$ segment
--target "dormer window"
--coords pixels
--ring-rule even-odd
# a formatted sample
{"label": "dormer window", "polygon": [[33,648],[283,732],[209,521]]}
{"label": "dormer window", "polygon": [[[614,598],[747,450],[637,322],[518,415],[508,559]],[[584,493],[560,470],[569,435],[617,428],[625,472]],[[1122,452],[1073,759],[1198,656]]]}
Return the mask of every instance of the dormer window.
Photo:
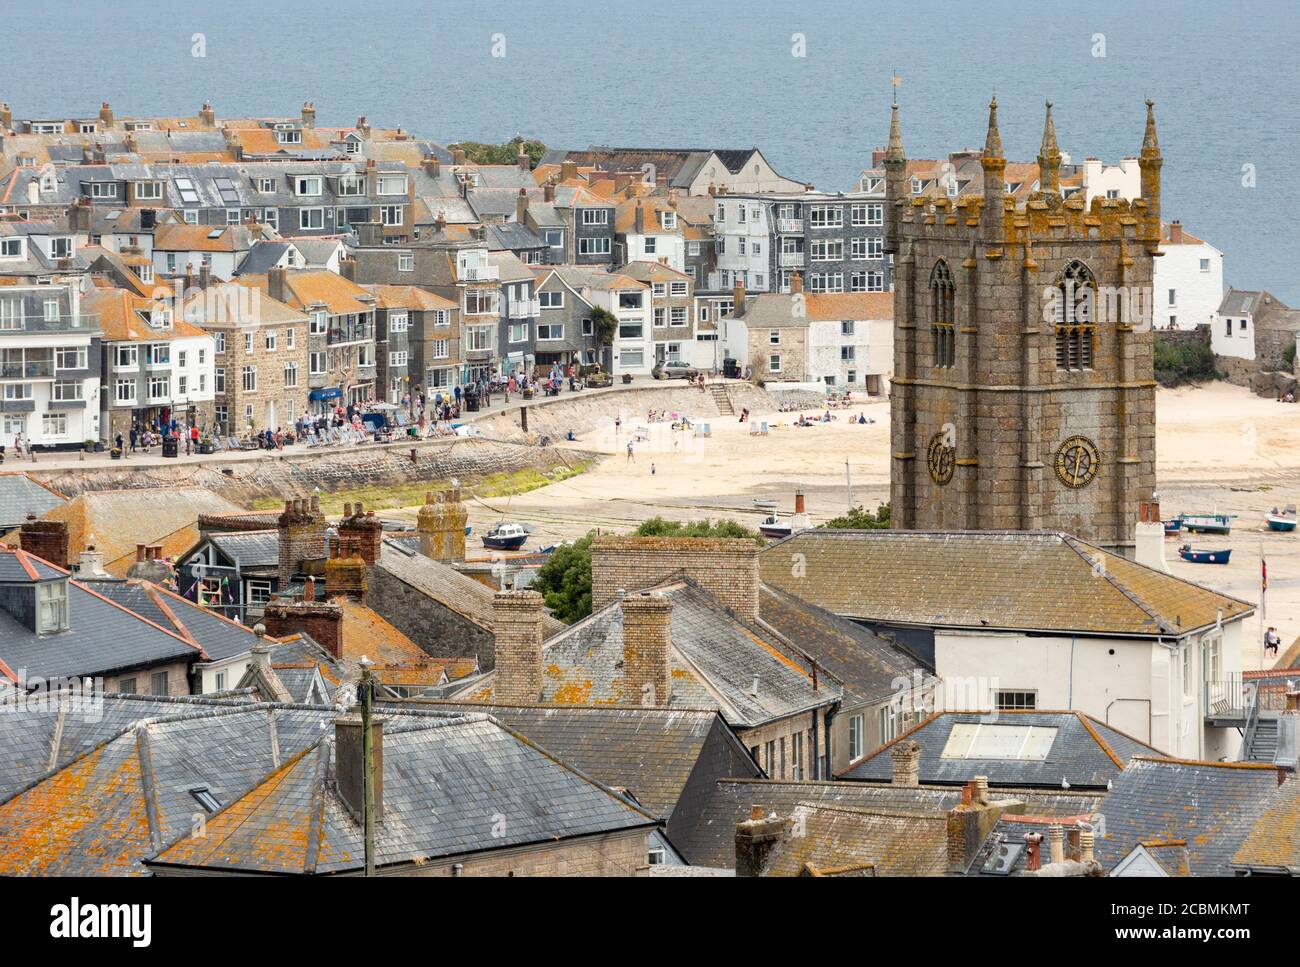
{"label": "dormer window", "polygon": [[56,259],[69,259],[73,257],[74,252],[73,239],[70,237],[59,236],[50,238],[50,257]]}
{"label": "dormer window", "polygon": [[66,579],[46,582],[37,585],[37,599],[36,630],[38,634],[46,634],[67,630],[69,626],[68,615],[68,588]]}
{"label": "dormer window", "polygon": [[298,176],[294,178],[295,189],[295,193],[300,196],[318,196],[322,194],[323,188],[323,179],[319,176]]}
{"label": "dormer window", "polygon": [[162,200],[162,187],[161,182],[151,181],[136,182],[135,191],[136,200],[147,201]]}
{"label": "dormer window", "polygon": [[105,199],[117,197],[117,187],[116,183],[110,182],[92,182],[90,185],[90,190],[89,194],[92,199]]}
{"label": "dormer window", "polygon": [[294,128],[278,128],[276,134],[278,143],[283,144],[301,144],[302,140],[302,134],[300,129]]}
{"label": "dormer window", "polygon": [[667,230],[672,230],[676,228],[677,222],[677,216],[676,212],[666,211],[662,211],[660,215],[662,227]]}
{"label": "dormer window", "polygon": [[378,179],[378,193],[381,195],[404,195],[407,191],[407,178],[403,175],[381,175]]}
{"label": "dormer window", "polygon": [[97,124],[93,122],[80,122],[78,125],[78,133],[85,134],[93,134],[97,132]]}
{"label": "dormer window", "polygon": [[19,237],[10,237],[8,238],[0,238],[0,259],[18,259],[23,258],[24,254],[23,238]]}
{"label": "dormer window", "polygon": [[270,193],[275,191],[275,178],[267,177],[256,178],[257,190],[261,193]]}
{"label": "dormer window", "polygon": [[344,175],[339,178],[337,192],[341,196],[360,196],[364,194],[364,183],[362,179],[355,175]]}

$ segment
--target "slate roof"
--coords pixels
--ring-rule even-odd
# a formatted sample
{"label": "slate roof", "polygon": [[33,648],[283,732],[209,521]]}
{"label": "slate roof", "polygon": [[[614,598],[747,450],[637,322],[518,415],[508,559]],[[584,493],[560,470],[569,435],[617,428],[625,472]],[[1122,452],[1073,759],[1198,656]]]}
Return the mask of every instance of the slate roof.
{"label": "slate roof", "polygon": [[230,559],[237,562],[241,569],[271,567],[278,567],[278,556],[279,542],[278,531],[272,530],[210,534],[208,540]]}
{"label": "slate roof", "polygon": [[[206,812],[190,790],[203,787],[225,808],[293,757],[320,740],[322,729],[337,711],[234,702],[156,703],[154,709],[120,696],[104,697],[105,722],[91,724],[73,711],[65,712],[61,728],[77,737],[75,748],[60,756],[56,769],[16,789],[0,805],[0,875],[144,875],[143,858],[192,831],[195,814]],[[58,712],[52,710],[36,733],[43,740]],[[39,743],[31,743],[29,757],[44,751]],[[0,717],[24,721],[27,713]]]}
{"label": "slate roof", "polygon": [[648,811],[666,820],[673,812],[694,770],[713,767],[700,761],[710,735],[719,735],[737,749],[752,766],[745,778],[755,778],[762,774],[716,712],[646,708],[513,706],[457,702],[419,703],[420,707],[484,712],[550,753],[607,786],[626,790]]}
{"label": "slate roof", "polygon": [[[447,565],[432,560],[418,553],[415,543],[385,537],[377,567],[487,631],[491,631],[493,626],[492,615],[494,592],[483,584]],[[569,627],[546,614],[543,619],[543,636],[550,637]]]}
{"label": "slate roof", "polygon": [[[702,807],[697,821],[675,839],[673,844],[698,865],[735,869],[735,824],[750,818],[751,806],[761,806],[765,812],[788,818],[800,806],[821,806],[861,810],[883,814],[945,814],[961,801],[960,788],[925,786],[905,788],[884,784],[845,782],[726,779],[718,781],[713,794]],[[1101,797],[1097,793],[1011,789],[999,789],[996,797],[1023,801],[1027,812],[1054,815],[1073,815],[1094,810]]]}
{"label": "slate roof", "polygon": [[[840,693],[839,686],[825,680],[814,690],[811,672],[773,631],[749,624],[724,609],[713,597],[689,580],[661,586],[660,592],[672,602],[671,696],[667,707],[686,709],[719,709],[732,727],[751,727],[832,703]],[[612,602],[543,644],[543,703],[567,705],[610,704],[640,706],[641,696],[624,694],[622,610],[618,602]],[[491,701],[495,672],[486,676],[483,686],[467,690],[464,697],[472,701]],[[759,680],[757,694],[753,694],[753,679]]]}
{"label": "slate roof", "polygon": [[798,804],[789,816],[791,823],[782,839],[769,854],[761,872],[765,876],[825,875],[824,871],[857,869],[875,876],[941,876],[947,872],[947,811],[909,809],[902,807],[861,807],[810,802]]}
{"label": "slate roof", "polygon": [[249,274],[254,275],[265,274],[281,260],[291,247],[290,243],[283,241],[257,241],[249,250],[238,266],[235,274]]}
{"label": "slate roof", "polygon": [[[923,531],[810,529],[766,546],[758,559],[761,579],[837,614],[865,620],[936,627],[991,628],[1114,635],[1159,636],[1180,635],[1216,624],[1220,608],[1225,622],[1254,612],[1254,605],[1136,563],[1074,537],[1062,533],[1014,531]],[[790,554],[800,554],[806,563],[798,577],[791,576]]]}
{"label": "slate roof", "polygon": [[1262,811],[1231,860],[1233,870],[1280,873],[1285,870],[1294,876],[1300,874],[1300,780],[1292,777],[1272,792],[1266,800]]}
{"label": "slate roof", "polygon": [[[839,773],[837,778],[889,782],[892,771],[892,752],[899,743],[915,741],[920,747],[920,783],[963,785],[978,776],[986,776],[991,786],[1062,788],[1063,780],[1073,788],[1104,788],[1121,774],[1131,757],[1159,755],[1159,751],[1081,712],[1059,711],[944,712],[932,716],[890,742],[853,763]],[[1045,759],[948,757],[943,754],[957,725],[994,729],[1055,729]]]}
{"label": "slate roof", "polygon": [[506,250],[516,251],[543,248],[547,247],[547,243],[534,231],[526,225],[516,222],[508,222],[503,224],[487,226],[489,249],[493,251]]}
{"label": "slate roof", "polygon": [[202,649],[209,661],[216,662],[247,653],[255,642],[252,629],[230,620],[157,584],[142,580],[98,581],[93,584],[94,590],[156,625],[174,632]]}
{"label": "slate roof", "polygon": [[[95,588],[99,581],[88,585],[68,580],[69,629],[49,634],[37,634],[5,611],[0,609],[0,660],[26,680],[34,678],[97,677],[179,661],[190,662],[206,659],[205,653],[199,645],[164,626],[156,624],[100,594]],[[0,551],[0,560],[13,557],[14,551]]]}
{"label": "slate roof", "polygon": [[[613,792],[537,749],[485,716],[475,715],[436,720],[391,721],[384,734],[383,820],[376,828],[377,867],[403,865],[487,850],[554,842],[559,839],[654,827],[654,818]],[[360,870],[363,862],[362,828],[337,795],[329,767],[335,743],[329,729],[323,737],[269,775],[246,795],[209,818],[202,836],[184,837],[158,854],[154,864],[261,873],[329,874]]]}
{"label": "slate roof", "polygon": [[107,570],[116,576],[123,576],[133,560],[137,543],[159,543],[184,530],[172,543],[185,539],[172,553],[192,545],[198,538],[196,522],[200,514],[239,511],[236,505],[211,491],[195,487],[173,487],[88,492],[80,494],[48,511],[42,519],[67,521],[69,531],[69,553],[74,558],[91,543],[103,553]]}
{"label": "slate roof", "polygon": [[1270,765],[1207,763],[1180,760],[1136,758],[1114,781],[1112,790],[1103,800],[1099,810],[1105,817],[1105,830],[1096,840],[1096,857],[1108,870],[1140,844],[1148,846],[1180,840],[1185,846],[1188,872],[1193,876],[1231,876],[1231,862],[1261,816],[1272,802],[1278,785],[1277,770]]}
{"label": "slate roof", "polygon": [[759,595],[760,618],[767,625],[774,628],[843,684],[846,702],[876,700],[893,695],[895,682],[899,677],[910,679],[917,670],[927,678],[933,670],[894,646],[892,642],[851,621],[837,616],[767,584],[760,584]]}

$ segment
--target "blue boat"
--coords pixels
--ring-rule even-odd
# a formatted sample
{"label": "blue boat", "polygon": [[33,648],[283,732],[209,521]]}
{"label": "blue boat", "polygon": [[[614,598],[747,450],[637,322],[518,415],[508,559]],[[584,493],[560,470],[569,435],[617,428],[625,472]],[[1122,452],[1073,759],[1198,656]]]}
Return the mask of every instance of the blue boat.
{"label": "blue boat", "polygon": [[1229,561],[1231,549],[1213,550],[1199,550],[1193,549],[1188,545],[1184,545],[1179,548],[1179,554],[1182,559],[1192,563],[1205,564],[1215,564],[1226,565]]}
{"label": "blue boat", "polygon": [[1275,507],[1267,517],[1267,523],[1270,530],[1281,532],[1292,532],[1296,530],[1297,522],[1296,509],[1294,505],[1288,505],[1284,510],[1280,511]]}
{"label": "blue boat", "polygon": [[1182,523],[1181,518],[1174,518],[1163,521],[1165,535],[1168,536],[1180,534]]}

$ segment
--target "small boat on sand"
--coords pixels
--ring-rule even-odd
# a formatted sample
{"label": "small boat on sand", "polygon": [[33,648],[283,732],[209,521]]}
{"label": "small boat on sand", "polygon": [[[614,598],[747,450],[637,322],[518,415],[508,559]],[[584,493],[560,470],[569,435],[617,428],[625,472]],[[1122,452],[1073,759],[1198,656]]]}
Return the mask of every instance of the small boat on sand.
{"label": "small boat on sand", "polygon": [[1193,514],[1179,514],[1183,530],[1192,533],[1202,533],[1224,535],[1230,534],[1231,523],[1236,515],[1195,513]]}
{"label": "small boat on sand", "polygon": [[1295,505],[1288,505],[1284,510],[1280,511],[1276,507],[1267,516],[1267,524],[1270,530],[1281,532],[1292,532],[1296,530],[1297,522],[1297,514]]}
{"label": "small boat on sand", "polygon": [[500,522],[482,537],[482,541],[485,547],[500,550],[518,550],[528,540],[529,532],[524,526],[517,523],[510,523]]}
{"label": "small boat on sand", "polygon": [[1180,518],[1174,518],[1163,520],[1164,532],[1166,536],[1176,536],[1181,532],[1182,522]]}
{"label": "small boat on sand", "polygon": [[1229,561],[1231,549],[1212,550],[1194,549],[1187,545],[1182,545],[1179,549],[1179,554],[1182,559],[1191,563],[1206,564],[1215,564],[1226,565]]}
{"label": "small boat on sand", "polygon": [[771,513],[759,523],[759,530],[764,536],[774,538],[782,538],[790,536],[792,532],[792,526],[790,520],[783,520],[775,513]]}

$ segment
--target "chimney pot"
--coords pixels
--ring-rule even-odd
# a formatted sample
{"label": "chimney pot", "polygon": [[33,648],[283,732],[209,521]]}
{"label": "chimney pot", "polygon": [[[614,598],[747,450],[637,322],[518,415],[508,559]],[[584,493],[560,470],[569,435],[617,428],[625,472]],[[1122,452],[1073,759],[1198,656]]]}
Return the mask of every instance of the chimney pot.
{"label": "chimney pot", "polygon": [[1032,871],[1038,871],[1041,867],[1041,850],[1042,834],[1038,833],[1025,833],[1024,840],[1027,845],[1027,870]]}
{"label": "chimney pot", "polygon": [[1090,829],[1082,829],[1079,834],[1080,854],[1080,860],[1086,864],[1094,861],[1095,833]]}
{"label": "chimney pot", "polygon": [[1065,859],[1064,846],[1064,830],[1061,824],[1051,824],[1049,828],[1050,861],[1053,865],[1063,863]]}

